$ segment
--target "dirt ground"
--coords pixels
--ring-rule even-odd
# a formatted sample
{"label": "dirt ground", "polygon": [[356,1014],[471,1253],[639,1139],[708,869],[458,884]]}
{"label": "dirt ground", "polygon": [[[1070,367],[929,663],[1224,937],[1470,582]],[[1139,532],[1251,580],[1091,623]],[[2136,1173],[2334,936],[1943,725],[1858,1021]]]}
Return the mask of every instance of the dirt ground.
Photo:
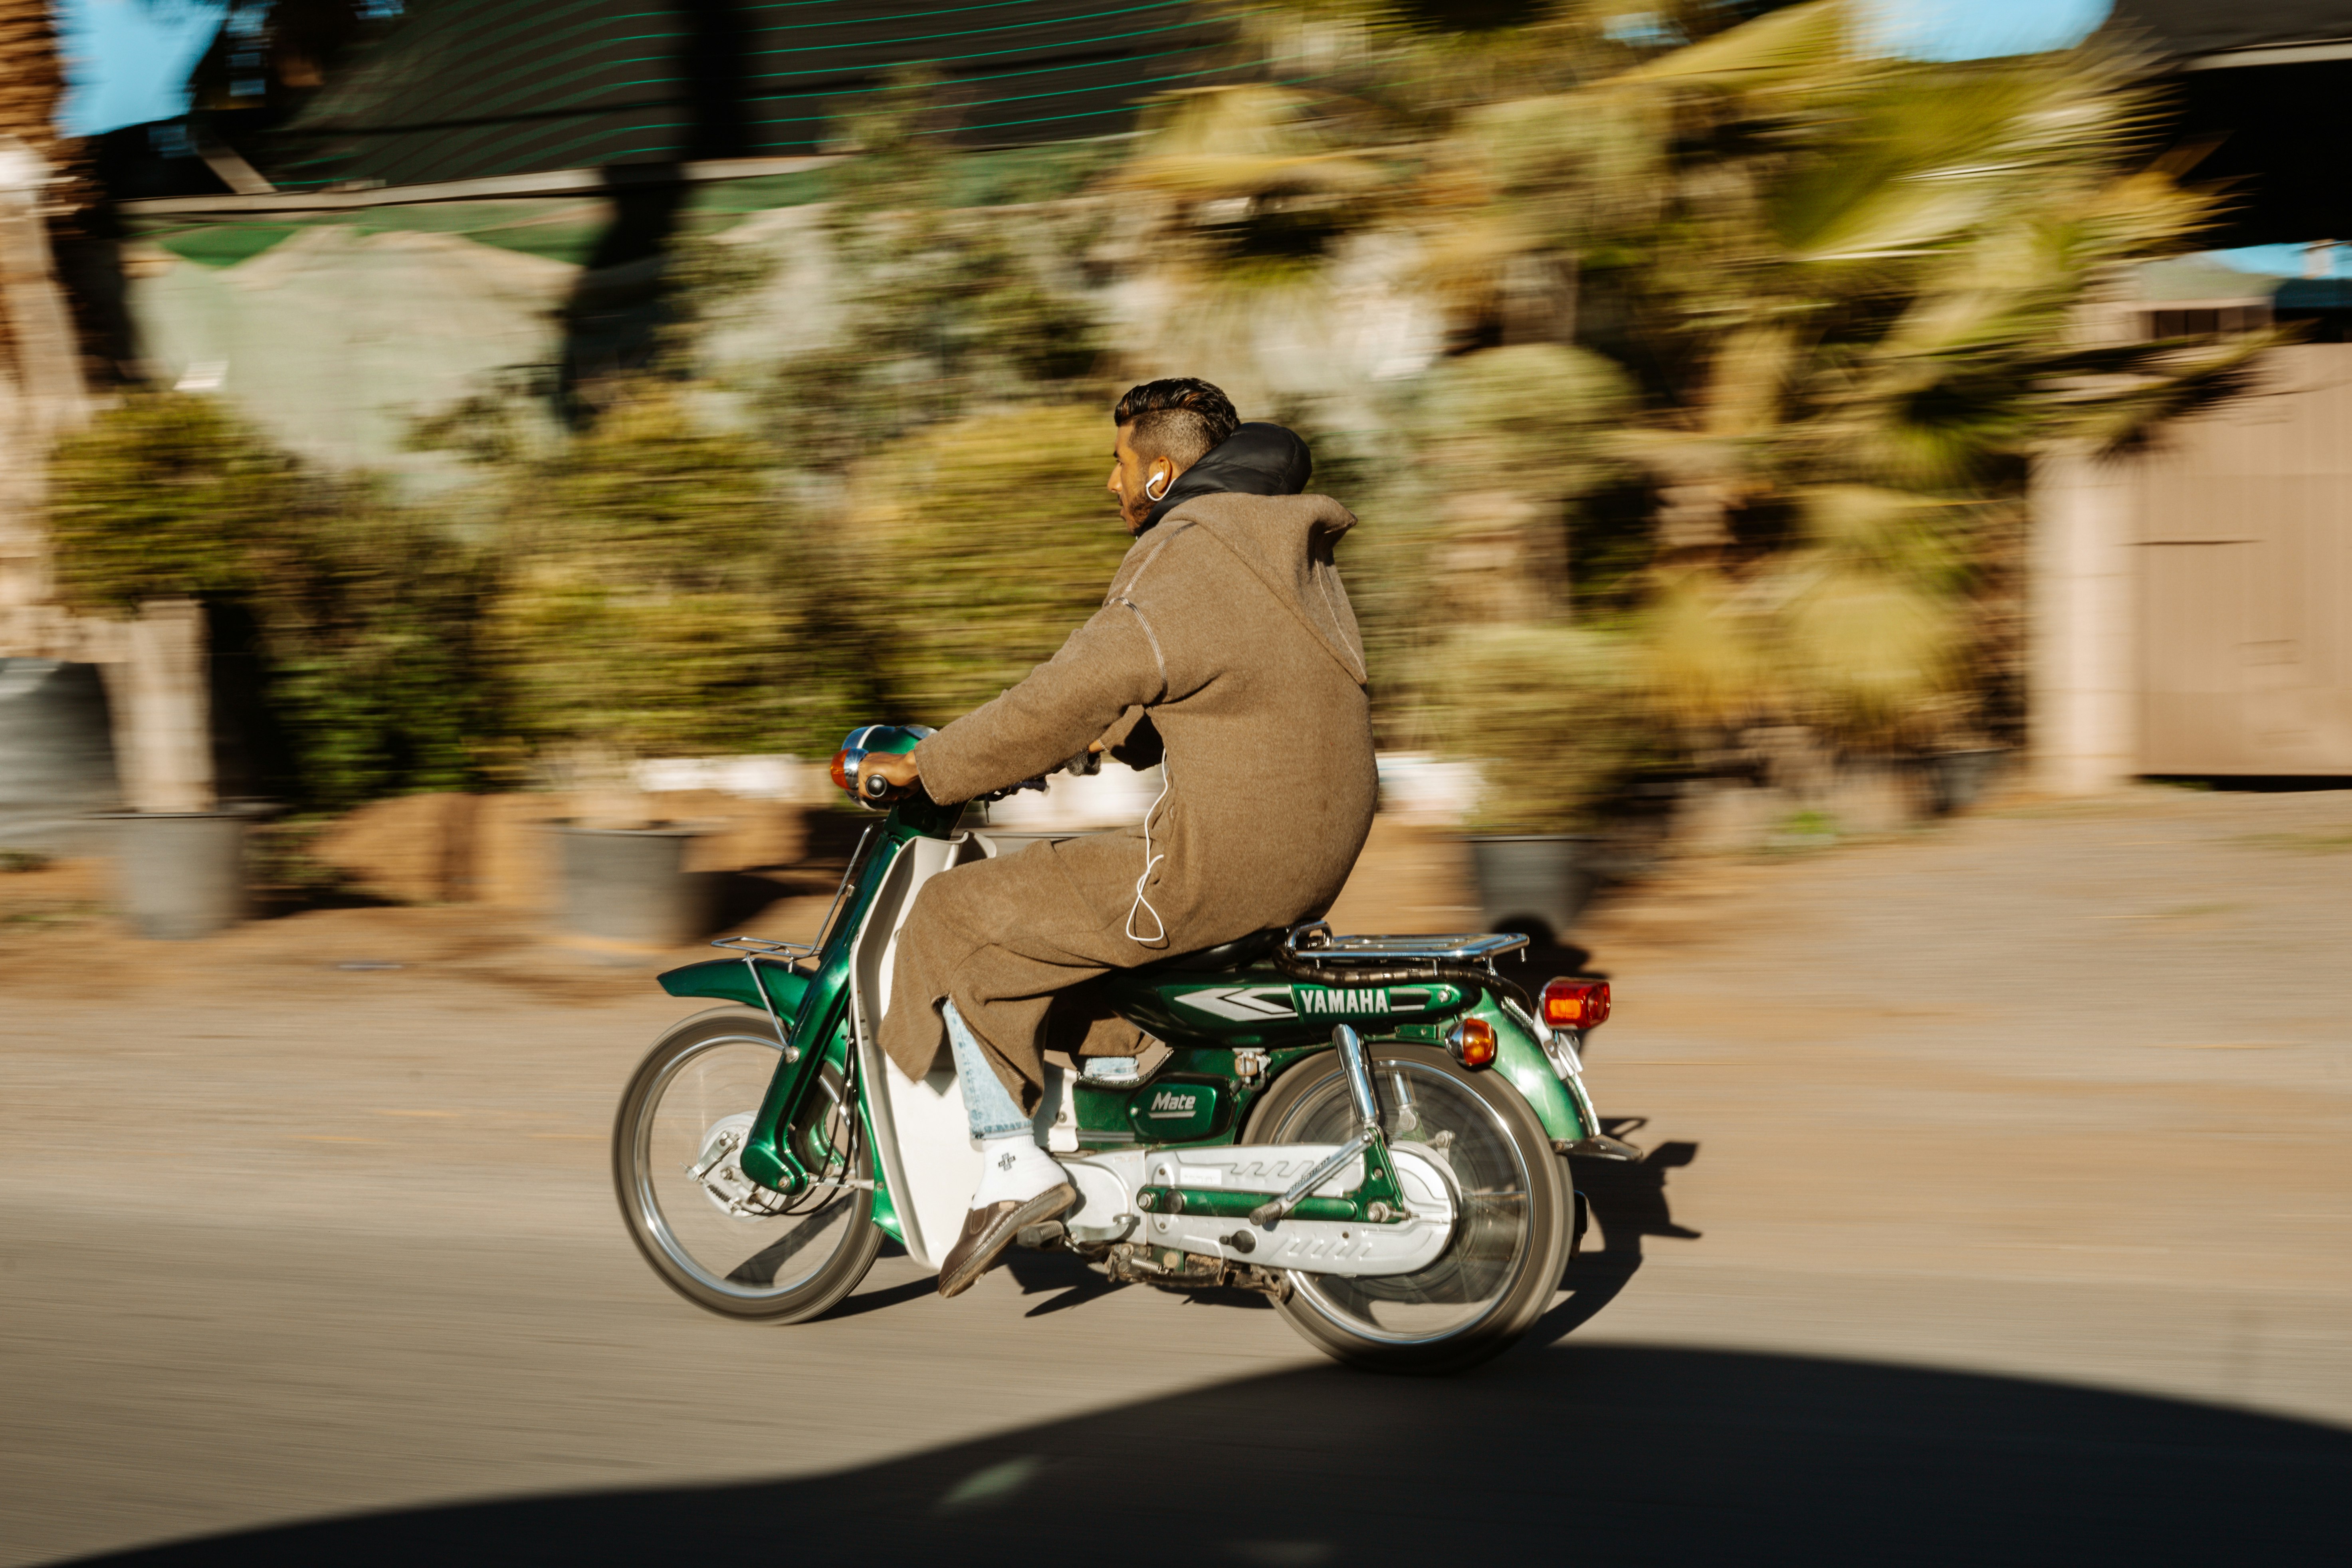
{"label": "dirt ground", "polygon": [[[866,1560],[1021,1559],[1117,1518],[1125,1553],[1147,1561],[1302,1563],[1588,1546],[1622,1562],[2189,1562],[2342,1551],[2339,1502],[2352,1469],[2352,793],[2233,794],[2150,788],[2097,804],[2012,804],[1905,835],[1754,860],[1694,860],[1610,899],[1528,975],[1579,961],[1612,979],[1618,1006],[1588,1056],[1600,1108],[1653,1154],[1643,1166],[1581,1171],[1601,1229],[1537,1334],[1494,1365],[1446,1382],[1369,1379],[1329,1368],[1262,1307],[1103,1285],[1063,1259],[1026,1258],[949,1303],[905,1258],[888,1258],[835,1318],[783,1331],[722,1323],[669,1296],[633,1254],[612,1209],[604,1143],[617,1089],[654,1034],[688,1010],[650,984],[656,963],[566,949],[527,921],[462,909],[320,909],[186,945],[142,943],[91,915],[105,889],[89,867],[0,874],[0,1564],[233,1533],[142,1558],[156,1562],[627,1561],[713,1548],[814,1515]],[[1334,920],[1343,929],[1432,930],[1474,924],[1457,850],[1441,836],[1382,826]],[[749,929],[803,933],[823,911],[814,866]],[[1469,1453],[1479,1486],[1454,1489],[1438,1459]]]}

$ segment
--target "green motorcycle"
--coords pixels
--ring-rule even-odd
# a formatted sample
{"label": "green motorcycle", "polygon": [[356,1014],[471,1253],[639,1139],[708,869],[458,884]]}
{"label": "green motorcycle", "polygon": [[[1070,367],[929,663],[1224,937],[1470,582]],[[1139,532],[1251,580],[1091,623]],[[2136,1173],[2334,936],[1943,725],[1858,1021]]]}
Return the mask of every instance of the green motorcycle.
{"label": "green motorcycle", "polygon": [[[1118,1279],[1186,1290],[1227,1286],[1265,1292],[1294,1328],[1338,1360],[1395,1371],[1456,1369],[1501,1352],[1528,1331],[1550,1301],[1584,1226],[1568,1157],[1639,1160],[1640,1151],[1602,1134],[1583,1081],[1579,1047],[1610,1008],[1606,982],[1556,979],[1534,999],[1494,968],[1525,936],[1339,936],[1319,922],[1164,959],[1093,982],[1107,1001],[1161,1045],[1109,1078],[1099,1061],[1051,1069],[1037,1118],[1039,1140],[1072,1174],[1080,1201],[1065,1217],[1023,1232],[1020,1245],[1072,1251]],[[822,1315],[857,1287],[887,1237],[931,1267],[955,1239],[980,1167],[951,1062],[915,1083],[891,1067],[875,1043],[891,983],[893,938],[926,879],[997,848],[985,833],[960,830],[964,806],[940,807],[919,794],[899,801],[862,838],[814,945],[722,938],[730,954],[660,975],[669,994],[722,1002],[665,1033],[629,1082],[615,1121],[614,1176],[625,1223],[654,1270],[690,1301],[734,1318],[791,1323]],[[874,728],[856,733],[862,750],[909,751],[924,731]],[[856,763],[836,762],[835,779],[856,794]]]}

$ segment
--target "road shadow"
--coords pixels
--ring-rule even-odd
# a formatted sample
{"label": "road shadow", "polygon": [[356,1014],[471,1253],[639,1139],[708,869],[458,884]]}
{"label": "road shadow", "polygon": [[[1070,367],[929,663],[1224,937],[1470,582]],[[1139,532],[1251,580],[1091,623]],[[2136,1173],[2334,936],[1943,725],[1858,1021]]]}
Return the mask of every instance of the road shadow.
{"label": "road shadow", "polygon": [[[1528,1336],[1533,1344],[1550,1344],[1587,1323],[1620,1295],[1642,1265],[1646,1237],[1697,1240],[1702,1234],[1674,1220],[1666,1190],[1670,1173],[1694,1163],[1700,1146],[1689,1142],[1668,1142],[1655,1146],[1639,1164],[1580,1158],[1570,1162],[1577,1191],[1584,1197],[1587,1226],[1580,1247],[1559,1283],[1567,1297],[1549,1310]],[[1004,1266],[1026,1297],[1043,1297],[1023,1315],[1034,1319],[1080,1308],[1121,1289],[1147,1288],[1120,1284],[1070,1253],[1014,1249],[1006,1252]],[[1237,1289],[1185,1292],[1194,1301],[1248,1310],[1266,1310],[1272,1303],[1261,1293]],[[1622,1139],[1639,1131],[1645,1118],[1602,1118],[1602,1130]],[[878,1300],[854,1310],[867,1310],[887,1303]]]}
{"label": "road shadow", "polygon": [[791,885],[792,872],[772,873],[763,868],[703,873],[709,917],[707,922],[713,931],[736,930],[754,921],[779,900],[794,895],[799,889]]}
{"label": "road shadow", "polygon": [[[1612,1564],[2158,1564],[2334,1560],[2343,1542],[2340,1500],[2352,1478],[2352,1436],[2334,1428],[2179,1402],[2023,1381],[1822,1359],[1618,1346],[1578,1346],[1517,1354],[1456,1379],[1398,1379],[1317,1367],[1243,1380],[822,1476],[774,1482],[604,1491],[415,1509],[229,1535],[82,1561],[130,1568],[565,1564],[570,1568],[656,1563],[739,1542],[793,1562],[1025,1563],[1098,1552],[1142,1564],[1554,1562],[1587,1557]],[[781,1461],[820,1464],[826,1412],[807,1409],[780,1426],[748,1417],[731,1425],[728,1465],[775,1441]]]}
{"label": "road shadow", "polygon": [[[1530,1342],[1547,1345],[1582,1327],[1619,1296],[1643,1264],[1644,1240],[1654,1236],[1696,1241],[1702,1234],[1673,1220],[1666,1191],[1669,1173],[1696,1161],[1698,1144],[1671,1141],[1654,1147],[1639,1164],[1579,1157],[1570,1162],[1577,1192],[1584,1198],[1590,1228],[1560,1284],[1568,1298],[1550,1308],[1529,1333]],[[1636,1117],[1601,1118],[1602,1130],[1615,1138],[1631,1138],[1646,1119]]]}
{"label": "road shadow", "polygon": [[[1020,1287],[1024,1297],[1043,1295],[1046,1299],[1024,1311],[1024,1317],[1036,1318],[1080,1307],[1122,1289],[1160,1288],[1115,1281],[1100,1269],[1066,1252],[1015,1249],[1006,1253],[1004,1268]],[[1188,1303],[1248,1310],[1270,1310],[1272,1303],[1263,1293],[1238,1289],[1215,1288],[1177,1291]]]}

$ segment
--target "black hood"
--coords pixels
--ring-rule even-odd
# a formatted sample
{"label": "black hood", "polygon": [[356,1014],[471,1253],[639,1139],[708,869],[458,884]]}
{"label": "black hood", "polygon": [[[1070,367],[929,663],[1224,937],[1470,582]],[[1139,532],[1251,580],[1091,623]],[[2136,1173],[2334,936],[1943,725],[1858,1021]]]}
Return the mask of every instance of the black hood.
{"label": "black hood", "polygon": [[1234,434],[1183,473],[1149,513],[1136,534],[1150,531],[1171,510],[1198,496],[1220,492],[1284,497],[1302,492],[1313,471],[1311,452],[1303,439],[1286,428],[1269,423],[1255,422],[1240,425]]}

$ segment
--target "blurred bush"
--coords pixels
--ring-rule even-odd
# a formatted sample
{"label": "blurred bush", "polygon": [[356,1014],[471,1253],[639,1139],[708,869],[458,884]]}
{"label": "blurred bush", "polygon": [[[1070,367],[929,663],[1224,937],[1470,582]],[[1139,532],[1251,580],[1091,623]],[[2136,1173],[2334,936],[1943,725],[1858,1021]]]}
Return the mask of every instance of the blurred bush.
{"label": "blurred bush", "polygon": [[1237,14],[1286,81],[1170,93],[1129,142],[1073,153],[1051,190],[1100,167],[1085,194],[992,210],[945,138],[953,106],[919,72],[840,116],[824,220],[839,286],[831,343],[746,377],[707,374],[696,341],[766,285],[750,249],[700,242],[673,258],[671,329],[651,372],[577,390],[568,432],[509,417],[518,391],[458,406],[423,432],[477,458],[479,484],[416,509],[304,469],[200,397],[133,397],[60,453],[55,519],[65,586],[91,606],[187,593],[254,606],[310,795],[323,801],[523,773],[532,758],[584,747],[643,753],[827,749],[856,721],[947,721],[1020,679],[1094,608],[1126,542],[1104,494],[1110,401],[1129,380],[1199,373],[1310,436],[1327,489],[1363,518],[1342,558],[1369,641],[1382,742],[1489,759],[1489,826],[1582,826],[1630,771],[1738,763],[1741,734],[1798,727],[1851,752],[1927,751],[2021,728],[2022,494],[2038,455],[2129,447],[2165,419],[2233,393],[2270,337],[2091,342],[2077,325],[2125,267],[2189,246],[2214,203],[2148,147],[2155,101],[2105,47],[1955,65],[1870,58],[1853,0],[1817,0],[1756,16],[1704,0],[1473,8],[1299,0]]}
{"label": "blurred bush", "polygon": [[62,443],[53,458],[49,524],[58,590],[68,603],[90,610],[128,611],[147,599],[255,595],[299,548],[307,522],[332,505],[289,456],[274,448],[211,397],[162,393],[130,396]]}
{"label": "blurred bush", "polygon": [[265,705],[289,753],[277,784],[296,805],[333,810],[402,791],[466,787],[480,777],[495,731],[477,633],[489,554],[428,513],[391,505],[368,479],[325,477],[277,448],[207,395],[167,393],[127,395],[60,446],[54,458],[49,519],[59,591],[68,603],[98,613],[125,613],[145,599],[190,596],[258,627]]}
{"label": "blurred bush", "polygon": [[487,636],[512,732],[534,753],[585,748],[640,756],[775,750],[797,707],[813,700],[798,659],[803,615],[814,610],[795,571],[810,552],[794,531],[768,453],[751,438],[698,428],[673,388],[648,382],[609,395],[595,425],[504,478],[500,582],[488,610]]}
{"label": "blurred bush", "polygon": [[[2189,160],[2151,156],[2157,103],[2127,61],[2097,42],[2072,51],[1950,64],[1872,58],[1855,3],[1818,0],[1744,21],[1738,9],[1688,2],[1647,7],[1636,26],[1613,5],[1566,4],[1486,22],[1334,3],[1266,7],[1252,25],[1278,55],[1293,29],[1328,56],[1290,138],[1323,158],[1412,171],[1374,189],[1318,191],[1314,208],[1328,229],[1368,228],[1411,241],[1412,286],[1444,312],[1449,350],[1409,388],[1380,492],[1349,501],[1414,538],[1423,594],[1373,591],[1366,626],[1382,646],[1385,731],[1417,739],[1440,730],[1470,650],[1453,632],[1465,624],[1578,625],[1621,642],[1627,689],[1685,755],[1728,755],[1743,731],[1798,724],[1850,751],[1933,750],[2021,725],[2021,505],[2032,460],[2057,449],[2128,447],[2166,418],[2235,393],[2271,334],[2178,342],[2094,341],[2077,312],[2112,289],[2123,268],[2190,245],[2215,198],[2180,183]],[[1245,126],[1189,149],[1200,167],[1259,150]],[[1352,559],[1394,573],[1405,561],[1365,539]],[[1187,125],[1221,123],[1195,100]]]}
{"label": "blurred bush", "polygon": [[832,171],[826,225],[841,283],[830,347],[783,359],[757,389],[754,401],[781,459],[795,470],[837,476],[901,436],[985,408],[1064,399],[1093,373],[1097,331],[1080,273],[1094,219],[1084,205],[995,211],[962,206],[957,158],[939,133],[949,121],[933,75],[916,68],[839,117],[835,141],[853,156]]}
{"label": "blurred bush", "polygon": [[1090,405],[1036,407],[977,416],[903,438],[873,457],[856,471],[849,520],[856,623],[873,630],[864,650],[888,714],[938,726],[996,696],[1051,656],[1098,606],[1129,541],[1106,488],[1114,433],[1106,406]]}
{"label": "blurred bush", "polygon": [[1637,717],[1622,641],[1570,626],[1503,625],[1462,631],[1437,649],[1452,700],[1440,704],[1439,735],[1448,749],[1480,762],[1482,788],[1472,826],[1496,832],[1569,832],[1592,828],[1606,804],[1645,757],[1645,733]]}
{"label": "blurred bush", "polygon": [[1621,466],[1601,437],[1608,426],[1630,414],[1635,405],[1633,380],[1614,363],[1597,353],[1570,345],[1540,342],[1484,350],[1444,362],[1425,377],[1426,389],[1414,423],[1418,447],[1452,490],[1499,489],[1554,503],[1588,494]]}

